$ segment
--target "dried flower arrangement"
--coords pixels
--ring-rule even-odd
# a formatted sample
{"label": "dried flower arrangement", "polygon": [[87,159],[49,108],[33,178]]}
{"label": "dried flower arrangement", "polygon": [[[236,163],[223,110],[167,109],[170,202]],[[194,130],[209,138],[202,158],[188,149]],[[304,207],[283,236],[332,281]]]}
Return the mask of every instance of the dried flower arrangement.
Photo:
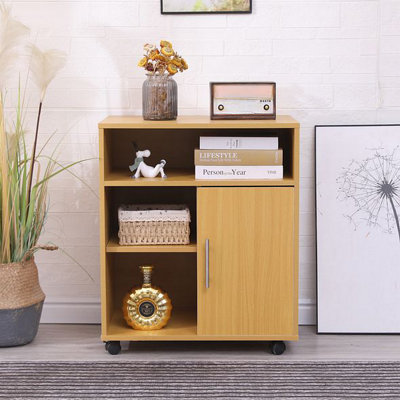
{"label": "dried flower arrangement", "polygon": [[145,44],[144,49],[145,53],[143,58],[139,61],[138,66],[144,68],[149,73],[163,75],[167,73],[169,75],[173,75],[178,72],[182,72],[188,68],[188,65],[184,59],[175,52],[171,43],[165,40],[161,40],[159,50],[154,44]]}

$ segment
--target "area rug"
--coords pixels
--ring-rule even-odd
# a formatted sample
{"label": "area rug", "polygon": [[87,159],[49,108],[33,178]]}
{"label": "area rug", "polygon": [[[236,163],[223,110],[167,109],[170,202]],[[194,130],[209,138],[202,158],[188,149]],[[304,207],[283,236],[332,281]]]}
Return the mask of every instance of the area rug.
{"label": "area rug", "polygon": [[129,362],[110,359],[110,362],[0,362],[0,398],[13,399],[235,399],[336,399],[352,398],[359,399],[387,398],[396,399],[400,398],[400,362],[303,362],[267,361],[245,362],[241,361],[223,362],[188,361],[176,362]]}

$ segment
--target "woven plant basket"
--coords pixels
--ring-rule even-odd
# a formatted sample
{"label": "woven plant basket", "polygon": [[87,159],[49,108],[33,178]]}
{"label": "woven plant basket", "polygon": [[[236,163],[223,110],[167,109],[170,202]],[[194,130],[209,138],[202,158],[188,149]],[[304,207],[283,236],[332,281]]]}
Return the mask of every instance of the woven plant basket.
{"label": "woven plant basket", "polygon": [[45,297],[39,283],[37,267],[33,257],[28,260],[20,263],[0,264],[0,347],[21,345],[28,343],[33,340],[37,332],[41,314],[42,307]]}
{"label": "woven plant basket", "polygon": [[121,206],[119,210],[119,245],[163,245],[186,244],[190,244],[190,214],[189,210],[186,206],[172,205],[156,205],[148,206]]}

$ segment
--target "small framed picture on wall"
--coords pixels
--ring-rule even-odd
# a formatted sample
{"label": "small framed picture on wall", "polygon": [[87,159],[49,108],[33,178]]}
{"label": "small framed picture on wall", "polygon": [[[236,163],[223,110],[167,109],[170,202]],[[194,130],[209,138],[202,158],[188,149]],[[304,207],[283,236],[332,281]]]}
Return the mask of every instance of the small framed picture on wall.
{"label": "small framed picture on wall", "polygon": [[161,14],[198,14],[221,13],[252,13],[252,0],[161,0]]}

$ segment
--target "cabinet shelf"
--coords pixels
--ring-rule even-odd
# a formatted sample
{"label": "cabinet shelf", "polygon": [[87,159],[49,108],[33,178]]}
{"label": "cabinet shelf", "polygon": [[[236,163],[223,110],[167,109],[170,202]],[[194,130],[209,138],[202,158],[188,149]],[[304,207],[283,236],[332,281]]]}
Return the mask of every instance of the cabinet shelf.
{"label": "cabinet shelf", "polygon": [[190,186],[194,187],[211,186],[294,186],[295,181],[291,176],[286,176],[282,179],[276,180],[267,180],[269,179],[257,180],[250,179],[244,180],[196,180],[192,170],[178,169],[173,170],[166,170],[168,178],[146,178],[132,179],[126,170],[114,170],[105,174],[104,182],[104,186],[109,187],[135,187],[170,186]]}
{"label": "cabinet shelf", "polygon": [[193,242],[187,245],[139,245],[125,246],[119,245],[117,237],[112,237],[108,242],[106,249],[107,253],[197,253],[197,244]]}
{"label": "cabinet shelf", "polygon": [[244,341],[251,340],[255,341],[278,340],[298,340],[297,335],[279,334],[273,335],[197,335],[197,329],[196,312],[173,310],[171,318],[167,325],[163,328],[159,330],[149,331],[145,331],[135,330],[128,326],[124,320],[120,310],[115,310],[113,314],[106,333],[101,336],[102,341],[213,341],[217,340],[240,341]]}
{"label": "cabinet shelf", "polygon": [[149,331],[145,331],[135,330],[128,326],[124,320],[120,310],[115,310],[107,330],[107,334],[102,337],[103,340],[131,341],[146,340],[152,340],[156,341],[161,340],[182,340],[189,339],[193,340],[193,337],[197,335],[196,315],[195,312],[173,310],[171,318],[167,326],[159,330]]}
{"label": "cabinet shelf", "polygon": [[288,115],[277,115],[276,120],[210,120],[209,116],[179,116],[177,120],[155,121],[146,121],[140,116],[110,116],[99,123],[99,129],[110,129],[115,130],[120,129],[124,130],[129,129],[152,130],[157,129],[161,129],[168,133],[172,130],[181,129],[207,129],[211,130],[216,129],[244,129],[248,128],[252,129],[256,128],[271,129],[277,128],[281,129],[288,128],[298,128],[299,124],[295,119]]}

